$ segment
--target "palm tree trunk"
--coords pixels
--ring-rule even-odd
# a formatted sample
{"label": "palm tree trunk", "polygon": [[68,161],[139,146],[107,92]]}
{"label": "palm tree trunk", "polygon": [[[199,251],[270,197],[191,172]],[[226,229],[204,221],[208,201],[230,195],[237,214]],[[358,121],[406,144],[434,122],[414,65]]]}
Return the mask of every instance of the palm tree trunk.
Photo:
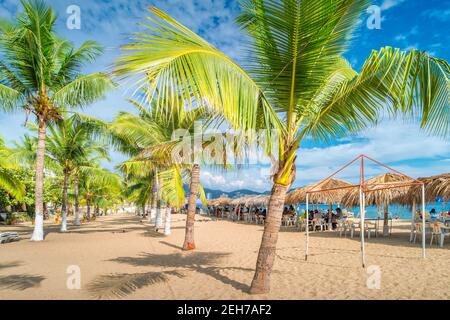
{"label": "palm tree trunk", "polygon": [[36,159],[35,184],[35,219],[34,230],[31,239],[33,241],[40,241],[44,240],[43,219],[43,204],[44,182],[44,168],[45,150],[46,128],[46,124],[45,120],[38,116],[38,139]]}
{"label": "palm tree trunk", "polygon": [[90,216],[90,208],[91,210],[90,205],[90,201],[89,199],[87,200],[86,201],[87,210],[86,215],[88,221],[89,221],[91,217]]}
{"label": "palm tree trunk", "polygon": [[155,226],[155,230],[158,231],[162,226],[162,221],[161,202],[161,193],[159,183],[158,172],[157,170],[155,175],[156,179],[156,209]]}
{"label": "palm tree trunk", "polygon": [[286,195],[288,187],[283,185],[275,184],[272,189],[271,196],[269,202],[267,216],[266,218],[262,240],[258,255],[255,272],[250,291],[251,294],[257,294],[268,293],[270,289],[270,276],[274,263],[279,230],[281,225],[281,219]]}
{"label": "palm tree trunk", "polygon": [[[285,185],[274,183],[269,201],[267,214],[264,226],[264,230],[256,264],[256,268],[250,291],[251,294],[259,294],[268,293],[270,290],[270,278],[276,254],[276,247],[278,238],[278,234],[281,226],[282,214],[287,192],[290,186],[294,182],[296,173],[296,168],[294,164],[291,169],[289,180],[289,184]],[[280,169],[275,176],[275,181],[277,177],[281,177],[284,169]],[[279,168],[283,168],[282,164]]]}
{"label": "palm tree trunk", "polygon": [[164,233],[166,236],[171,234],[171,209],[170,205],[167,205],[166,207],[165,220],[164,229]]}
{"label": "palm tree trunk", "polygon": [[389,204],[386,200],[384,203],[384,217],[383,232],[383,236],[388,236],[389,234],[389,213],[388,206]]}
{"label": "palm tree trunk", "polygon": [[75,225],[79,226],[80,225],[79,216],[79,178],[77,173],[74,178],[74,191],[75,201],[74,205],[75,209]]}
{"label": "palm tree trunk", "polygon": [[67,199],[68,185],[69,175],[67,171],[65,169],[64,171],[64,181],[62,199],[62,213],[61,232],[66,232],[67,230]]}
{"label": "palm tree trunk", "polygon": [[192,168],[191,175],[190,190],[190,194],[188,202],[188,209],[186,221],[185,238],[183,246],[183,250],[191,250],[195,249],[194,232],[194,226],[196,210],[196,205],[199,186],[200,168],[199,164],[194,164]]}
{"label": "palm tree trunk", "polygon": [[156,211],[155,226],[155,230],[158,231],[162,226],[162,216],[161,205],[161,201],[159,197],[159,191],[158,194],[158,198],[156,202]]}
{"label": "palm tree trunk", "polygon": [[154,195],[153,191],[152,191],[149,198],[148,209],[148,222],[151,223],[152,221],[154,209],[153,204],[154,206],[153,198],[154,200]]}

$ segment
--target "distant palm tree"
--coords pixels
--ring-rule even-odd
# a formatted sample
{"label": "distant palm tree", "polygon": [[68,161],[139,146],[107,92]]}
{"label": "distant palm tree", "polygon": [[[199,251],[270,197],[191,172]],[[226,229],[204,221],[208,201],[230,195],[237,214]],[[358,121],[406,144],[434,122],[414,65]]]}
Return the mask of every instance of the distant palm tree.
{"label": "distant palm tree", "polygon": [[[160,10],[151,7],[152,18],[148,33],[140,32],[131,45],[124,47],[128,52],[117,61],[116,75],[137,78],[136,86],[147,89],[147,99],[155,102],[157,109],[172,113],[174,97],[183,96],[182,102],[189,107],[205,101],[210,108],[224,116],[232,126],[243,130],[257,128],[276,129],[280,141],[268,211],[250,293],[267,293],[270,289],[270,276],[273,265],[285,196],[296,176],[295,159],[301,142],[307,135],[325,140],[357,131],[377,123],[384,111],[389,117],[401,114],[420,121],[422,127],[430,132],[448,136],[450,130],[449,83],[450,66],[446,61],[432,57],[425,52],[417,50],[406,52],[388,47],[372,52],[358,73],[343,57],[350,43],[361,16],[371,3],[366,0],[243,0],[238,23],[251,39],[246,71],[205,40]],[[271,154],[271,131],[267,130],[267,152]]]}
{"label": "distant palm tree", "polygon": [[79,182],[80,194],[85,203],[87,208],[86,217],[89,221],[91,218],[91,210],[92,206],[99,207],[102,202],[116,203],[117,198],[117,194],[119,194],[122,186],[122,178],[118,175],[105,169],[93,166],[90,168],[86,168],[86,170],[81,170],[79,176]]}
{"label": "distant palm tree", "polygon": [[67,231],[67,198],[70,178],[74,176],[75,202],[75,208],[76,224],[79,224],[78,209],[78,175],[80,171],[91,169],[91,164],[100,159],[108,159],[108,146],[94,140],[94,132],[90,124],[81,122],[78,115],[74,115],[70,117],[49,126],[50,133],[46,138],[47,148],[46,154],[49,160],[53,162],[53,167],[58,167],[58,171],[62,172],[64,179],[62,194],[62,216],[61,231]]}
{"label": "distant palm tree", "polygon": [[122,112],[118,115],[111,125],[111,130],[116,139],[120,150],[128,153],[132,158],[123,164],[121,169],[135,177],[148,178],[150,175],[153,179],[153,187],[145,183],[140,185],[145,187],[148,193],[147,200],[152,191],[156,189],[157,213],[155,228],[159,229],[161,225],[160,197],[162,196],[169,206],[181,208],[184,204],[185,194],[182,182],[189,180],[190,184],[190,192],[187,216],[185,240],[183,248],[187,250],[195,248],[193,233],[193,227],[195,218],[197,195],[201,194],[203,200],[206,201],[203,189],[199,183],[199,164],[192,165],[180,163],[172,157],[172,151],[179,142],[173,135],[178,128],[193,132],[195,122],[205,115],[203,108],[197,108],[187,111],[180,109],[170,115],[151,108],[147,109],[136,101],[131,101],[138,110],[138,115]]}
{"label": "distant palm tree", "polygon": [[0,107],[9,111],[24,109],[27,115],[31,113],[35,115],[38,126],[38,137],[36,158],[35,217],[35,228],[31,239],[35,241],[43,240],[43,189],[46,128],[48,123],[60,120],[62,111],[67,108],[87,106],[103,96],[107,89],[114,87],[108,75],[100,73],[84,75],[80,72],[83,65],[94,61],[96,57],[102,53],[101,47],[93,41],[87,41],[77,49],[69,42],[58,37],[54,31],[56,17],[52,9],[42,0],[21,1],[23,11],[14,22],[0,24],[0,50],[2,57],[0,64]]}
{"label": "distant palm tree", "polygon": [[13,150],[5,146],[4,140],[0,136],[0,187],[17,199],[21,200],[25,194],[25,185],[13,175],[11,173],[8,169],[17,169],[19,166],[14,162],[12,154],[13,154]]}

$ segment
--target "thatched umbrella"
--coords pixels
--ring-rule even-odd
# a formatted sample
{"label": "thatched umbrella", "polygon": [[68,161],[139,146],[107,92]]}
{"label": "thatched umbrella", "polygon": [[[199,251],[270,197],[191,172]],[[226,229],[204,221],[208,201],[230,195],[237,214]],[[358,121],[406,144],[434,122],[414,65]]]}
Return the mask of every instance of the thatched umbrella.
{"label": "thatched umbrella", "polygon": [[[417,181],[406,176],[394,173],[388,173],[366,180],[363,186],[365,197],[365,204],[369,205],[384,206],[384,221],[383,234],[386,235],[389,233],[388,218],[388,209],[389,203],[398,202],[398,199],[408,193],[412,186],[411,184]],[[358,187],[349,191],[342,199],[343,206],[352,207],[360,204],[360,195]]]}
{"label": "thatched umbrella", "polygon": [[339,203],[353,185],[350,183],[343,180],[332,178],[328,178],[313,184],[303,187],[297,189],[289,193],[286,198],[286,204],[293,204],[306,202],[306,194],[310,193],[308,198],[313,202],[330,204],[335,203]]}
{"label": "thatched umbrella", "polygon": [[[446,173],[434,176],[418,178],[418,180],[423,182],[425,185],[425,202],[434,202],[437,197],[441,197],[448,201],[450,200],[450,173]],[[414,205],[421,202],[421,186],[417,185],[410,188],[410,190],[405,194],[394,200],[403,205],[409,205],[413,204]]]}
{"label": "thatched umbrella", "polygon": [[268,195],[257,195],[247,198],[246,202],[245,203],[246,206],[266,206],[268,205],[270,196]]}
{"label": "thatched umbrella", "polygon": [[229,199],[231,198],[221,196],[221,197],[208,201],[208,205],[211,206],[220,206],[229,205],[231,203],[232,199]]}
{"label": "thatched umbrella", "polygon": [[299,203],[304,203],[306,200],[306,188],[308,187],[300,187],[302,188],[298,188],[288,193],[285,200],[285,204],[289,205],[293,205]]}

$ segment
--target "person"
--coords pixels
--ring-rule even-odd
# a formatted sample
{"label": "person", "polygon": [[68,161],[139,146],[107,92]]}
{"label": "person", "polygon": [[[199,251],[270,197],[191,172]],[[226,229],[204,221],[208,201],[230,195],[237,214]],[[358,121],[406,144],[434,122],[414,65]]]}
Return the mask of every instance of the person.
{"label": "person", "polygon": [[336,211],[336,215],[337,219],[341,218],[341,212],[342,214],[341,209],[342,208],[337,208]]}
{"label": "person", "polygon": [[293,206],[291,205],[289,208],[288,214],[292,216],[295,216],[295,211]]}
{"label": "person", "polygon": [[261,215],[265,218],[267,213],[265,207],[261,213]]}
{"label": "person", "polygon": [[283,212],[283,216],[288,214],[288,207],[285,206]]}

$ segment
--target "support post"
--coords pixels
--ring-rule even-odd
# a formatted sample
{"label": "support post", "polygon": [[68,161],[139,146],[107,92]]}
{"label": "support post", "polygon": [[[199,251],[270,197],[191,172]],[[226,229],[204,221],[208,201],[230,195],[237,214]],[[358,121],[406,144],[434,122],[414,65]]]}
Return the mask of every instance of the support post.
{"label": "support post", "polygon": [[412,207],[411,218],[411,225],[410,242],[414,241],[413,240],[414,233],[415,227],[415,219],[416,205],[416,201],[417,200],[413,199]]}
{"label": "support post", "polygon": [[422,184],[422,256],[425,260],[426,256],[426,227],[425,206],[425,186],[426,185]]}
{"label": "support post", "polygon": [[306,233],[306,243],[305,256],[305,260],[306,262],[308,257],[309,251],[309,195],[307,192],[306,197],[306,229],[305,227]]}
{"label": "support post", "polygon": [[361,249],[362,267],[365,268],[365,217],[365,200],[364,193],[361,186],[360,187],[360,227],[361,245]]}

